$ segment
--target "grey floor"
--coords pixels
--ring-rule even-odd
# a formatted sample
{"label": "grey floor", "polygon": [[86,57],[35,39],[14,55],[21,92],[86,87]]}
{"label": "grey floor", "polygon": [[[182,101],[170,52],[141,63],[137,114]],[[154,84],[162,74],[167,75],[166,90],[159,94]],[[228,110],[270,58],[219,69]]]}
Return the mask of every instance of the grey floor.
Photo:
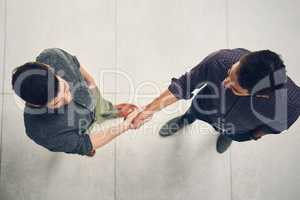
{"label": "grey floor", "polygon": [[[231,149],[223,155],[218,155],[215,151],[216,136],[214,131],[204,123],[198,122],[184,130],[182,134],[169,138],[161,138],[156,134],[159,127],[170,118],[184,112],[190,102],[181,102],[158,114],[140,130],[128,132],[112,143],[99,150],[94,158],[89,158],[49,152],[38,146],[26,137],[24,131],[22,113],[22,103],[14,97],[10,85],[11,69],[33,59],[43,48],[56,47],[64,48],[77,56],[81,62],[94,74],[105,97],[115,102],[129,101],[143,105],[148,102],[167,86],[172,77],[177,77],[195,65],[206,55],[215,50],[225,48],[243,47],[251,50],[270,49],[282,54],[288,68],[288,74],[296,83],[300,85],[299,70],[300,0],[254,0],[250,1],[230,0],[92,0],[85,1],[81,0],[0,0],[0,28],[1,94],[0,98],[1,112],[1,175],[0,200],[55,200],[68,199],[137,200],[196,200],[200,199],[215,200],[298,200],[300,195],[300,158],[298,153],[300,149],[299,121],[283,135],[265,137],[262,141],[245,143],[234,143]],[[107,126],[118,122],[106,122]]]}

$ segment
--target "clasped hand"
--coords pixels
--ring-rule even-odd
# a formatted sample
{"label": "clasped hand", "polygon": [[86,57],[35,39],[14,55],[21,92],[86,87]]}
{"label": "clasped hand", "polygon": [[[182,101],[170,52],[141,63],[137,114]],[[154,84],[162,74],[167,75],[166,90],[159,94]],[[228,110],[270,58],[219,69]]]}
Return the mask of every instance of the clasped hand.
{"label": "clasped hand", "polygon": [[128,129],[136,129],[140,128],[143,124],[150,120],[153,115],[153,113],[144,109],[138,108],[137,108],[131,112],[125,119],[126,126],[128,126]]}

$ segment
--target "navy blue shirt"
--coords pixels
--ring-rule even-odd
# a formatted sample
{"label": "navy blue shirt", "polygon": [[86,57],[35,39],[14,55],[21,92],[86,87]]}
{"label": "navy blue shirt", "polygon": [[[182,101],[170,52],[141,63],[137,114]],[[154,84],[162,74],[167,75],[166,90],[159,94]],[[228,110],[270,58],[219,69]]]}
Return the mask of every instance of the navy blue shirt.
{"label": "navy blue shirt", "polygon": [[244,134],[259,130],[269,133],[277,134],[289,128],[297,119],[300,113],[300,88],[287,76],[287,82],[285,87],[269,94],[269,98],[264,98],[254,95],[242,97],[234,95],[230,89],[225,89],[222,82],[226,77],[228,70],[233,64],[239,61],[241,57],[251,52],[241,48],[239,49],[226,49],[220,50],[209,55],[199,64],[190,71],[178,78],[173,78],[171,83],[168,89],[179,99],[189,99],[193,97],[193,93],[195,89],[202,88],[195,96],[192,102],[191,109],[197,118],[206,121],[223,132],[230,134]]}
{"label": "navy blue shirt", "polygon": [[46,148],[51,151],[58,152],[73,153],[75,154],[86,155],[90,153],[92,149],[92,145],[89,136],[85,133],[88,128],[95,119],[95,112],[94,112],[96,103],[92,93],[88,88],[86,83],[79,70],[80,65],[76,57],[61,49],[54,48],[44,50],[36,59],[37,62],[43,63],[48,65],[55,70],[56,74],[68,82],[69,84],[73,99],[70,104],[64,106],[58,109],[50,109],[45,107],[41,108],[35,108],[28,106],[25,107],[24,112],[24,120],[26,132],[27,135],[38,144]]}

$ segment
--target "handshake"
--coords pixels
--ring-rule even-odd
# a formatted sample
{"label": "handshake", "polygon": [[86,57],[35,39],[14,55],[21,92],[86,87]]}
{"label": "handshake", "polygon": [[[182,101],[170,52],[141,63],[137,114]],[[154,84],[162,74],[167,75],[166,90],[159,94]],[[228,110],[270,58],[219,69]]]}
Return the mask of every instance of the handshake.
{"label": "handshake", "polygon": [[132,104],[122,103],[123,104],[114,105],[118,112],[118,116],[124,118],[124,121],[106,130],[100,134],[91,134],[90,139],[91,137],[91,142],[94,150],[90,152],[89,156],[95,156],[95,149],[99,148],[108,143],[116,137],[120,135],[130,129],[137,129],[141,127],[144,123],[150,120],[154,113],[174,103],[178,100],[168,89],[158,97],[151,102],[146,106],[142,108]]}
{"label": "handshake", "polygon": [[117,109],[119,113],[119,117],[124,117],[125,119],[124,123],[126,130],[129,129],[135,129],[139,128],[146,122],[150,120],[154,113],[178,101],[178,100],[169,90],[165,90],[160,96],[156,98],[150,103],[146,106],[142,108],[138,108],[138,107],[132,104],[120,104],[116,106]]}
{"label": "handshake", "polygon": [[139,108],[138,106],[131,104],[120,104],[116,106],[116,107],[119,113],[119,116],[124,118],[124,122],[123,122],[127,130],[128,129],[137,129],[141,127],[144,123],[150,120],[153,115],[154,112],[152,112],[144,108]]}

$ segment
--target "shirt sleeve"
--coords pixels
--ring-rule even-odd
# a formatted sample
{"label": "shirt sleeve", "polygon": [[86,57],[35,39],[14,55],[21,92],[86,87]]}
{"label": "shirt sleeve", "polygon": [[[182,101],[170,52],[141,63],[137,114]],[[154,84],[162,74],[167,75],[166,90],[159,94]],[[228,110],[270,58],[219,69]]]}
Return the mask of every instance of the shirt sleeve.
{"label": "shirt sleeve", "polygon": [[84,155],[88,155],[93,149],[92,144],[90,138],[88,134],[84,134],[80,135],[75,131],[68,131],[63,133],[59,133],[59,135],[54,137],[49,140],[49,150],[51,151],[58,152],[62,152],[74,154]]}
{"label": "shirt sleeve", "polygon": [[171,83],[168,88],[171,93],[179,99],[189,99],[193,97],[192,91],[193,92],[198,86],[199,88],[204,84],[206,74],[205,69],[206,67],[200,63],[200,64],[195,67],[190,71],[186,73],[179,78],[172,78]]}
{"label": "shirt sleeve", "polygon": [[193,68],[188,72],[178,78],[172,78],[171,83],[168,88],[171,93],[179,99],[189,99],[193,97],[193,91],[198,88],[200,88],[206,83],[210,81],[214,83],[215,84],[219,82],[220,82],[224,75],[224,71],[226,71],[219,66],[217,62],[216,55],[220,52],[215,52],[206,57],[203,61]]}
{"label": "shirt sleeve", "polygon": [[58,49],[54,49],[59,53],[57,54],[61,54],[59,55],[65,58],[64,59],[68,60],[73,64],[75,68],[79,69],[80,68],[80,64],[77,58],[77,57],[62,49],[56,48]]}
{"label": "shirt sleeve", "polygon": [[58,48],[48,48],[50,49],[46,49],[37,56],[36,61],[39,62],[49,65],[57,70],[65,70],[67,66],[73,70],[75,69],[78,70],[80,66],[78,59],[74,56],[68,52],[62,49]]}

